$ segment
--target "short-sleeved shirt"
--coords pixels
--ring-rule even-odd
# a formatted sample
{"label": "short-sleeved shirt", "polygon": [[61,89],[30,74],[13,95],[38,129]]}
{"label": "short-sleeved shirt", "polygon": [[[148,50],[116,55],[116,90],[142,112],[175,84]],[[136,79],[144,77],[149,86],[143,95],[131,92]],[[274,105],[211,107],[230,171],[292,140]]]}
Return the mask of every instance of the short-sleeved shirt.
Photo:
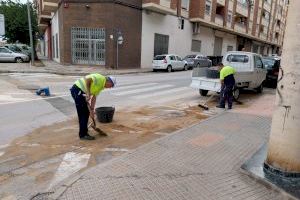
{"label": "short-sleeved shirt", "polygon": [[224,66],[220,72],[220,80],[224,80],[224,84],[227,85],[235,85],[235,82],[234,75],[236,72],[236,71],[233,67],[229,66]]}
{"label": "short-sleeved shirt", "polygon": [[90,94],[94,96],[100,95],[98,94],[105,88],[106,78],[106,77],[100,74],[96,73],[95,73],[85,76],[85,77],[80,79],[75,82],[75,85],[81,89],[84,93],[87,93],[87,88],[85,79],[86,79],[92,78],[93,82],[92,80],[90,91]]}

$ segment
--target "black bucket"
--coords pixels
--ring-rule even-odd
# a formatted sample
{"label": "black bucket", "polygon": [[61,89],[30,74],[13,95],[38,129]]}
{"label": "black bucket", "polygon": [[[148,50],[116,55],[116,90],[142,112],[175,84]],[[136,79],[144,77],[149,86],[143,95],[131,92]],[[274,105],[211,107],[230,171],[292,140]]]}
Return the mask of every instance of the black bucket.
{"label": "black bucket", "polygon": [[100,107],[95,109],[98,121],[102,123],[108,123],[112,122],[115,110],[115,108],[113,107]]}

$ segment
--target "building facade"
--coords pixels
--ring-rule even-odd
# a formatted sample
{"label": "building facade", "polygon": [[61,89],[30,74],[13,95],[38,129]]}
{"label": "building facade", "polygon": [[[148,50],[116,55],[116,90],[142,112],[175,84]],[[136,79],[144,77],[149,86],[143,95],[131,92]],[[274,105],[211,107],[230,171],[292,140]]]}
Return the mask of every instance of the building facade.
{"label": "building facade", "polygon": [[144,68],[151,67],[153,56],[160,54],[173,53],[183,57],[189,54],[199,53],[209,56],[221,56],[231,50],[240,50],[256,52],[263,55],[280,54],[285,28],[288,5],[288,0],[129,0],[125,1],[101,0],[65,0],[61,1],[55,0],[38,0],[37,4],[39,17],[39,26],[44,35],[44,55],[63,64],[99,65],[111,68]]}

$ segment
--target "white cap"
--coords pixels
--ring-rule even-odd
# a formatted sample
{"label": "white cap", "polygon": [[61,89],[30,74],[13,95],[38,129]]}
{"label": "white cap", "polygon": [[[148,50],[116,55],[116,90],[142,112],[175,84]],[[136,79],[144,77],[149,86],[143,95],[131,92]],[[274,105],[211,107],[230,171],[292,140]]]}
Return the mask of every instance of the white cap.
{"label": "white cap", "polygon": [[112,87],[115,87],[116,85],[116,78],[112,76],[108,76],[108,78],[111,82],[113,84]]}

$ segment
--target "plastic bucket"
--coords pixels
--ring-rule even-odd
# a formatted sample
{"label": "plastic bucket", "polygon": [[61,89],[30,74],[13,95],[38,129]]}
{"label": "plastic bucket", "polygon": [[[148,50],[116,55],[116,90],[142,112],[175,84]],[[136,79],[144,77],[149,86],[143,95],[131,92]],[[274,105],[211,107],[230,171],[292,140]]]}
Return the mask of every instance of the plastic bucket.
{"label": "plastic bucket", "polygon": [[113,107],[100,107],[95,109],[98,121],[102,123],[108,123],[112,122],[115,110],[115,108]]}

